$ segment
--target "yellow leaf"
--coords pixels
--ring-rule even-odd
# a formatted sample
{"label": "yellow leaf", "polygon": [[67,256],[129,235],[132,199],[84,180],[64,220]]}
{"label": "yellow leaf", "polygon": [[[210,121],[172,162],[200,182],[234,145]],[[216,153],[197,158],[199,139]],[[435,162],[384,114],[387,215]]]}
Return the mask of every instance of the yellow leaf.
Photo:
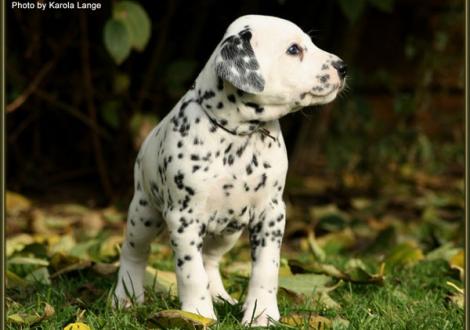
{"label": "yellow leaf", "polygon": [[13,314],[9,315],[8,314],[7,320],[15,323],[22,324],[26,323],[22,315],[18,313]]}
{"label": "yellow leaf", "polygon": [[454,289],[454,292],[453,292],[448,296],[451,301],[459,307],[462,308],[464,308],[464,289],[460,288],[456,285],[453,283],[449,281],[447,281],[446,284]]}
{"label": "yellow leaf", "polygon": [[330,328],[332,324],[331,320],[322,316],[310,314],[290,314],[292,315],[282,317],[279,322],[299,328],[305,328],[307,325],[309,329],[320,330],[326,329]]}
{"label": "yellow leaf", "polygon": [[176,291],[177,287],[176,280],[176,275],[174,272],[164,271],[158,270],[150,266],[147,266],[144,279],[144,285],[151,287],[161,292],[169,293],[175,297],[177,293]]}
{"label": "yellow leaf", "polygon": [[21,212],[26,211],[30,209],[32,204],[29,199],[17,193],[9,191],[7,191],[6,194],[6,211],[7,215],[12,216],[19,214]]}
{"label": "yellow leaf", "polygon": [[39,209],[34,209],[31,213],[31,222],[30,226],[33,232],[45,235],[49,235],[51,232],[46,223],[46,219],[45,215],[43,211]]}
{"label": "yellow leaf", "polygon": [[76,322],[74,323],[69,324],[63,328],[65,329],[63,330],[91,330],[91,329],[87,324],[80,322]]}
{"label": "yellow leaf", "polygon": [[59,238],[59,240],[53,239],[51,237],[50,244],[50,251],[49,249],[50,254],[68,254],[72,248],[76,245],[76,242],[72,235],[65,235]]}
{"label": "yellow leaf", "polygon": [[372,205],[372,201],[368,198],[359,197],[355,198],[352,198],[351,201],[352,206],[357,210],[362,210],[367,208]]}
{"label": "yellow leaf", "polygon": [[393,268],[397,267],[406,266],[411,266],[415,264],[424,258],[422,250],[418,247],[416,243],[411,241],[409,242],[405,242],[396,246],[390,253],[385,260],[385,267],[387,272]]}
{"label": "yellow leaf", "polygon": [[456,266],[462,268],[464,268],[464,254],[463,250],[461,250],[451,258],[449,263],[450,263],[451,266]]}
{"label": "yellow leaf", "polygon": [[222,268],[224,274],[233,274],[244,277],[249,277],[251,273],[251,262],[238,261],[234,261],[227,265],[227,266]]}
{"label": "yellow leaf", "polygon": [[31,235],[25,234],[20,234],[6,240],[6,256],[8,257],[12,255],[15,252],[21,251],[25,246],[34,243],[34,239]]}
{"label": "yellow leaf", "polygon": [[111,257],[117,255],[119,250],[118,249],[123,240],[123,235],[112,235],[106,239],[102,244],[100,250],[100,255],[103,257]]}
{"label": "yellow leaf", "polygon": [[159,312],[149,319],[149,321],[161,327],[166,328],[196,329],[200,329],[204,330],[215,323],[216,321],[212,319],[206,318],[197,314],[179,310],[165,310],[160,312]]}
{"label": "yellow leaf", "polygon": [[284,258],[281,258],[280,262],[279,275],[280,276],[291,276],[293,275],[291,271],[290,267],[288,263],[288,260]]}
{"label": "yellow leaf", "polygon": [[449,262],[450,267],[458,271],[460,279],[463,281],[465,276],[464,254],[463,250],[459,250],[461,251],[459,252],[452,257]]}
{"label": "yellow leaf", "polygon": [[7,262],[10,264],[30,265],[44,266],[48,266],[49,262],[46,260],[41,259],[33,257],[21,257],[17,256],[19,257],[14,257],[9,259]]}

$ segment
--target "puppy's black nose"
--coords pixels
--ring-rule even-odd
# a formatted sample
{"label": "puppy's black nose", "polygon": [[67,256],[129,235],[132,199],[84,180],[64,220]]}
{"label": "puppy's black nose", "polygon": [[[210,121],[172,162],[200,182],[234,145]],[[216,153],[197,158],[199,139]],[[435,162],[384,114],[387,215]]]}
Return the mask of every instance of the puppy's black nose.
{"label": "puppy's black nose", "polygon": [[337,61],[332,62],[332,66],[337,70],[340,78],[343,79],[346,77],[347,73],[347,65],[341,60]]}

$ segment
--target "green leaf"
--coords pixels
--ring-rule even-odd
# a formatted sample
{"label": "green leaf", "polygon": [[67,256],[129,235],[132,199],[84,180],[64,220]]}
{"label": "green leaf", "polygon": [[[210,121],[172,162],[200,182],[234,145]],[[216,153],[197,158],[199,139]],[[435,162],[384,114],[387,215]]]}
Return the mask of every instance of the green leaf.
{"label": "green leaf", "polygon": [[394,4],[394,0],[368,0],[369,4],[374,7],[381,11],[386,12],[391,12],[393,9]]}
{"label": "green leaf", "polygon": [[296,293],[301,294],[310,295],[323,288],[331,281],[331,277],[323,275],[313,274],[298,274],[291,276],[283,276],[279,277],[279,287],[287,289]]}
{"label": "green leaf", "polygon": [[30,326],[55,315],[55,311],[54,307],[45,302],[44,310],[41,315],[36,312],[32,312],[28,313],[24,312],[20,312],[8,315],[7,318],[7,322],[25,326]]}
{"label": "green leaf", "polygon": [[279,294],[291,298],[295,301],[301,301],[301,298],[311,296],[319,304],[329,309],[336,309],[340,308],[340,305],[330,297],[328,293],[334,290],[343,284],[345,282],[341,281],[330,287],[325,286],[330,282],[331,278],[323,275],[309,274],[297,274],[299,275],[283,276],[279,276],[279,286],[280,290]]}
{"label": "green leaf", "polygon": [[366,4],[365,0],[338,0],[338,3],[343,13],[350,21],[350,22],[354,22],[360,17],[363,12],[365,8],[365,4]]}
{"label": "green leaf", "polygon": [[371,274],[362,260],[358,259],[352,259],[347,262],[345,272],[348,277],[350,281],[358,283],[383,283],[384,264],[382,264],[380,268],[379,273],[375,274]]}
{"label": "green leaf", "polygon": [[450,242],[447,243],[431,251],[426,255],[426,259],[429,260],[435,260],[440,259],[448,261],[450,261],[452,257],[453,257],[459,253],[463,249],[455,247],[454,243]]}
{"label": "green leaf", "polygon": [[97,239],[92,239],[87,241],[83,241],[77,244],[69,251],[69,255],[83,259],[88,260],[91,258],[90,252],[91,248],[95,246],[100,243]]}
{"label": "green leaf", "polygon": [[121,21],[116,19],[109,19],[105,25],[104,30],[104,43],[107,50],[113,58],[117,65],[122,63],[128,56],[130,52],[131,48],[131,42],[130,35],[128,29],[125,24]]}
{"label": "green leaf", "polygon": [[394,268],[406,266],[410,266],[416,263],[424,258],[422,250],[413,242],[405,242],[395,247],[387,257],[385,261],[386,266],[385,267],[387,272]]}
{"label": "green leaf", "polygon": [[320,263],[315,261],[307,264],[303,264],[296,260],[289,260],[289,265],[294,273],[303,273],[308,272],[327,275],[335,278],[358,283],[376,283],[381,284],[384,279],[384,265],[382,264],[377,274],[373,274],[368,272],[363,262],[358,259],[351,259],[347,264],[344,272],[333,265]]}
{"label": "green leaf", "polygon": [[105,123],[116,130],[119,126],[119,118],[120,102],[116,100],[111,100],[104,103],[100,112],[101,116],[105,122]]}
{"label": "green leaf", "polygon": [[51,284],[50,275],[47,267],[40,267],[27,275],[23,280],[27,281],[32,284],[40,283],[42,284],[49,285]]}
{"label": "green leaf", "polygon": [[17,286],[24,287],[28,285],[28,282],[13,272],[8,270],[5,272],[6,278],[6,283],[7,287],[13,287]]}
{"label": "green leaf", "polygon": [[131,1],[119,1],[114,7],[113,14],[113,18],[124,23],[129,33],[131,47],[139,51],[143,51],[150,38],[151,32],[151,21],[144,8],[138,3]]}
{"label": "green leaf", "polygon": [[332,265],[320,263],[315,261],[308,264],[304,264],[299,261],[295,260],[289,260],[289,265],[293,273],[317,273],[326,275],[341,279],[346,279],[346,275],[342,272]]}

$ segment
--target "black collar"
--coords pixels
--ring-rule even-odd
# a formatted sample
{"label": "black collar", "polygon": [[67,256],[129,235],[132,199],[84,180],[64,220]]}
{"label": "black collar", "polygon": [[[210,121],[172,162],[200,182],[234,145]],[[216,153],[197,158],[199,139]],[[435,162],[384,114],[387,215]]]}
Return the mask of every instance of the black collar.
{"label": "black collar", "polygon": [[238,133],[235,131],[229,129],[220,123],[215,119],[209,115],[209,113],[205,110],[203,110],[204,112],[207,116],[211,123],[227,132],[228,133],[232,135],[241,136],[250,136],[254,133],[258,132],[264,136],[270,138],[274,141],[277,139],[271,135],[269,130],[263,127],[258,127],[252,131],[250,132],[246,132]]}

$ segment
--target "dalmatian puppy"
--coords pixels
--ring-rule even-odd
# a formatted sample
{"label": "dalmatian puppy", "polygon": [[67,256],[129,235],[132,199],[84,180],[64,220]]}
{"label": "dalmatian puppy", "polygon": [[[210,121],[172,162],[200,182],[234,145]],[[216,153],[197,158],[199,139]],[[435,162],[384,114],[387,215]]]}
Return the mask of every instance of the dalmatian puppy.
{"label": "dalmatian puppy", "polygon": [[140,303],[144,300],[143,278],[151,241],[164,229],[168,230],[171,246],[174,252],[178,294],[183,309],[216,320],[212,301],[236,302],[224,289],[219,269],[219,263],[223,254],[232,248],[244,229],[248,230],[251,247],[252,271],[244,307],[243,324],[265,327],[280,317],[277,304],[278,274],[281,243],[286,220],[284,203],[282,197],[288,164],[286,150],[278,118],[307,106],[327,103],[334,100],[345,84],[346,66],[339,58],[316,47],[308,35],[293,23],[276,17],[249,15],[238,18],[230,25],[221,41],[191,88],[145,140],[138,155],[134,170],[135,192],[129,208],[126,237],[121,250],[120,267],[115,294],[115,304],[126,307],[133,301]]}

